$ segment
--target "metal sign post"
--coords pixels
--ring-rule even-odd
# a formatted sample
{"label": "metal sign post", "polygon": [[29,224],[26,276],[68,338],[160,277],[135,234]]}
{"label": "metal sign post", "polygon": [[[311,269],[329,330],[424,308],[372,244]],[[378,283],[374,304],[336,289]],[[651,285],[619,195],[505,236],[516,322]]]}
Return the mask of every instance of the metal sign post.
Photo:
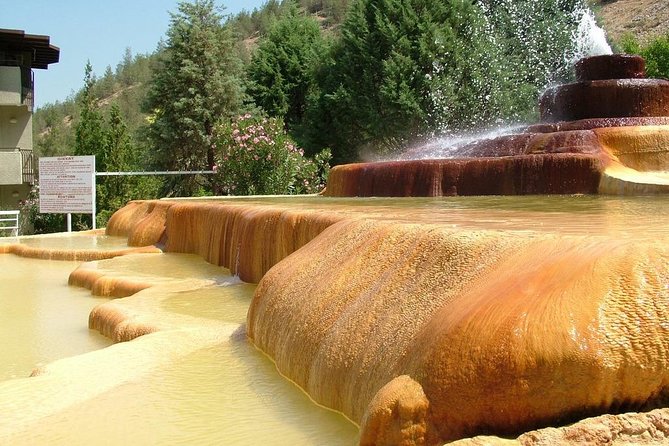
{"label": "metal sign post", "polygon": [[176,175],[204,175],[215,174],[216,170],[172,171],[113,172],[95,172],[95,156],[64,156],[62,157],[40,157],[39,162],[39,191],[40,213],[65,213],[67,217],[67,231],[71,232],[72,222],[71,213],[90,213],[92,217],[92,228],[96,230],[96,176],[133,176]]}
{"label": "metal sign post", "polygon": [[96,179],[95,156],[93,156],[93,160],[92,169],[90,173],[91,177],[91,195],[92,195],[91,199],[92,229],[95,230],[96,228]]}

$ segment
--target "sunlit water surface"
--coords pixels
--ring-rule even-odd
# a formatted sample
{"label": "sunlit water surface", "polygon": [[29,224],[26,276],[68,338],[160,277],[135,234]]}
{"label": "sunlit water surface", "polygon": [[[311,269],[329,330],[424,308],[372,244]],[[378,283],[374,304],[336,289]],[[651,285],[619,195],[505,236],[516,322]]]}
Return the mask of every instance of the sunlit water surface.
{"label": "sunlit water surface", "polygon": [[289,197],[220,199],[225,202],[242,205],[249,204],[272,206],[277,205],[290,209],[322,212],[333,211],[340,215],[415,223],[439,224],[453,229],[498,230],[528,233],[532,232],[583,235],[597,235],[651,239],[660,234],[667,235],[669,231],[666,219],[669,215],[669,196],[654,196],[626,198],[609,196],[565,195],[550,196],[503,196],[412,198],[333,198],[316,196],[306,197]]}
{"label": "sunlit water surface", "polygon": [[15,439],[23,444],[100,444],[122,444],[128,441],[132,444],[227,445],[318,445],[356,445],[357,428],[339,415],[317,406],[302,392],[287,380],[278,375],[272,363],[245,342],[226,343],[195,352],[169,367],[164,367],[138,380],[124,384],[95,398],[48,417]]}
{"label": "sunlit water surface", "polygon": [[[357,427],[339,414],[316,405],[296,386],[278,374],[271,360],[247,342],[242,327],[255,286],[241,282],[226,270],[206,263],[197,256],[180,254],[135,254],[85,265],[108,274],[150,282],[155,286],[130,297],[112,301],[140,317],[155,319],[164,331],[93,353],[98,357],[79,356],[45,366],[46,374],[34,378],[10,379],[0,383],[0,444],[26,445],[127,444],[203,445],[216,444],[243,445],[260,444],[293,445],[352,445],[357,443]],[[68,275],[79,263],[27,259],[8,254],[0,256],[0,265],[5,273],[0,301],[0,333],[7,342],[0,355],[2,379],[27,376],[33,368],[60,358],[77,355],[110,345],[109,340],[87,328],[88,314],[94,306],[111,300],[91,296],[88,290],[67,286]],[[68,242],[58,236],[26,239],[30,244],[53,249],[90,249],[95,243],[91,238],[74,236]],[[115,369],[127,370],[127,377],[119,376]],[[128,359],[127,354],[141,340]],[[166,341],[170,348],[160,348]],[[149,358],[139,362],[139,355]],[[127,353],[114,352],[120,348]]]}
{"label": "sunlit water surface", "polygon": [[124,237],[109,236],[101,234],[97,235],[85,233],[71,233],[73,234],[62,233],[45,236],[5,237],[0,238],[0,243],[14,243],[18,242],[30,247],[57,250],[90,250],[105,251],[123,249],[128,248],[127,241]]}
{"label": "sunlit water surface", "polygon": [[0,337],[2,345],[0,349],[0,380],[29,376],[33,369],[52,361],[98,349],[111,344],[108,339],[87,327],[88,314],[93,307],[108,299],[92,297],[87,290],[69,287],[67,283],[68,275],[79,264],[75,262],[47,261],[38,261],[14,256],[0,254]]}

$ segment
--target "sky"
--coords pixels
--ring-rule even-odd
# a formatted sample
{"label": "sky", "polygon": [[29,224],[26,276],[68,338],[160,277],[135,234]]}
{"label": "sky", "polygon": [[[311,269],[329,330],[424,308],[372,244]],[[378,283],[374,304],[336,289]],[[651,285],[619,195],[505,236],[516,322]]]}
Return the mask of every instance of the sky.
{"label": "sky", "polygon": [[[60,61],[49,66],[48,70],[35,69],[35,102],[37,109],[45,104],[64,100],[82,87],[86,61],[90,60],[95,74],[101,76],[109,65],[113,70],[124,56],[126,48],[130,48],[133,55],[154,52],[160,40],[164,37],[170,22],[170,12],[177,12],[178,0],[19,0],[0,0],[0,28],[24,30],[27,34],[48,35],[52,44],[60,48]],[[224,14],[235,14],[243,10],[251,11],[263,5],[266,0],[217,0],[216,5],[225,6]]]}

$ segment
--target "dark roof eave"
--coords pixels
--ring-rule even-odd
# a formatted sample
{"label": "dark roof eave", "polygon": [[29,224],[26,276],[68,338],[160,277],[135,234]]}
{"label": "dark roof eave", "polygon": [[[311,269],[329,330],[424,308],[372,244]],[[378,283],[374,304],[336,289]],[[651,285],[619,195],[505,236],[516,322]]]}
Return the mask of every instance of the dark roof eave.
{"label": "dark roof eave", "polygon": [[59,62],[60,48],[50,44],[50,36],[26,34],[21,30],[0,29],[0,47],[8,48],[17,51],[30,51],[34,54],[31,63],[31,68],[43,69],[47,69],[49,64]]}

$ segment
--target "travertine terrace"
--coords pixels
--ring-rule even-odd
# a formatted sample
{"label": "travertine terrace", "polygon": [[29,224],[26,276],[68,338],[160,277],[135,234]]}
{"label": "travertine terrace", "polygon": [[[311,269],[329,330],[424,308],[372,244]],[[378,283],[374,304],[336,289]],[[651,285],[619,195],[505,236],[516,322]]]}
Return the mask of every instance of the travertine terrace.
{"label": "travertine terrace", "polygon": [[[661,406],[669,377],[666,304],[669,299],[669,252],[666,235],[649,226],[648,233],[624,234],[626,225],[605,227],[593,219],[591,227],[567,215],[551,222],[545,230],[503,230],[479,228],[452,228],[446,214],[430,223],[430,212],[409,206],[397,209],[304,207],[234,201],[135,202],[118,212],[110,222],[109,233],[142,234],[148,240],[163,240],[165,250],[200,254],[210,262],[227,266],[249,281],[260,281],[247,317],[247,336],[274,360],[279,371],[301,386],[316,402],[344,413],[361,427],[361,444],[432,444],[485,433],[511,435],[592,415]],[[531,229],[532,214],[522,216]],[[113,331],[103,320],[95,323]],[[598,226],[602,233],[590,234]]]}

